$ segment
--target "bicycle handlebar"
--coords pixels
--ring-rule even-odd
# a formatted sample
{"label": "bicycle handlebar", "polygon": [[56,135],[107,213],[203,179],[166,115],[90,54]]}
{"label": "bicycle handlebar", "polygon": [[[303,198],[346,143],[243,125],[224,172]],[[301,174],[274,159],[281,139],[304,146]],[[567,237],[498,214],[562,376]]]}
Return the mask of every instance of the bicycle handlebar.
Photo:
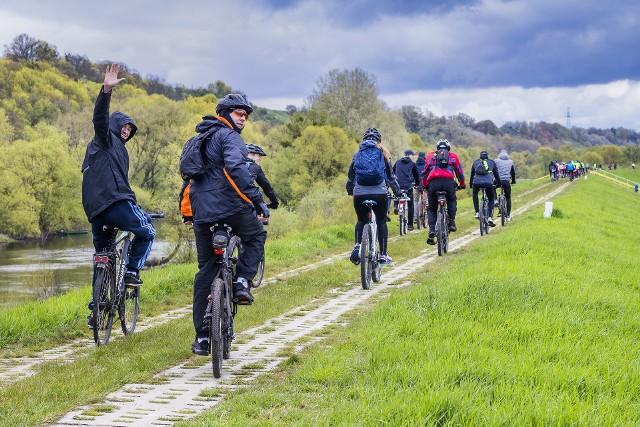
{"label": "bicycle handlebar", "polygon": [[158,213],[153,213],[149,214],[152,219],[156,219],[165,218],[165,213],[166,212],[162,211]]}

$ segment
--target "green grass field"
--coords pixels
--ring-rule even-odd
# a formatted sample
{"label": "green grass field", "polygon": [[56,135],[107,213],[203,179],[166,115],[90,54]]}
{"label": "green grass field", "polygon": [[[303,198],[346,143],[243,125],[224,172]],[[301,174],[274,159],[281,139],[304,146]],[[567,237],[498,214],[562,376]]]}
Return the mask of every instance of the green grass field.
{"label": "green grass field", "polygon": [[[640,291],[637,262],[639,195],[595,176],[574,182],[554,200],[553,218],[542,219],[542,204],[466,247],[440,258],[411,277],[413,284],[348,317],[349,326],[332,328],[325,341],[293,356],[275,372],[260,377],[251,389],[237,389],[209,412],[179,425],[305,426],[524,425],[638,425],[640,421]],[[151,376],[193,356],[189,347],[194,332],[189,315],[88,351],[69,364],[47,363],[35,375],[0,388],[0,425],[40,425],[54,420],[79,405],[101,402],[107,394],[129,383],[151,381]],[[87,288],[44,301],[0,311],[0,342],[5,354],[24,354],[78,337],[91,338],[85,325]],[[238,313],[237,331],[245,330],[340,287],[358,286],[358,270],[345,259],[256,290],[255,305]],[[346,225],[271,241],[267,248],[269,274],[279,273],[351,249],[353,225]],[[143,290],[143,315],[152,315],[189,303],[195,265],[161,267],[146,274]],[[390,252],[399,263],[425,248],[425,233],[413,233],[390,242]],[[561,185],[543,181],[518,184],[514,189],[514,209]],[[476,226],[469,196],[460,200],[457,220],[460,231]],[[390,223],[390,236],[397,236],[397,220]]]}
{"label": "green grass field", "polygon": [[316,346],[304,352],[274,374],[263,377],[252,389],[239,391],[210,412],[180,426],[213,425],[276,426],[362,426],[589,425],[638,425],[640,421],[640,292],[637,267],[640,199],[632,192],[597,178],[577,181],[555,200],[553,218],[542,219],[542,205],[515,219],[512,225],[477,241],[449,259],[416,276],[414,287],[397,291],[348,326],[330,335],[325,345]]}

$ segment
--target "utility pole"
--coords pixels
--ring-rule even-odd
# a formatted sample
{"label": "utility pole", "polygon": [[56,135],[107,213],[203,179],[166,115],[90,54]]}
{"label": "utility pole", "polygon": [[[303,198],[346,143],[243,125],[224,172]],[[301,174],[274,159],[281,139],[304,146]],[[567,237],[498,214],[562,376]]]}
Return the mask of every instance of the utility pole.
{"label": "utility pole", "polygon": [[570,107],[567,107],[566,120],[566,128],[571,128],[571,120]]}

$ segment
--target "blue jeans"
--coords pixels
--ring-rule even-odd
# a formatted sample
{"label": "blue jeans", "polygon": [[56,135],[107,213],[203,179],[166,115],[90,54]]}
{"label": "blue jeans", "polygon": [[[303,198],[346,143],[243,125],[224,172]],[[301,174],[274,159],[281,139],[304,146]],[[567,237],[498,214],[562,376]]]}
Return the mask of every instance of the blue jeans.
{"label": "blue jeans", "polygon": [[96,252],[100,252],[108,248],[111,243],[112,234],[103,230],[104,225],[114,226],[121,230],[130,231],[134,236],[131,245],[129,260],[127,267],[130,270],[137,271],[143,268],[145,262],[151,250],[152,245],[156,235],[155,229],[151,222],[151,217],[138,206],[131,201],[127,200],[123,200],[114,203],[94,218],[91,224],[93,237],[93,244]]}

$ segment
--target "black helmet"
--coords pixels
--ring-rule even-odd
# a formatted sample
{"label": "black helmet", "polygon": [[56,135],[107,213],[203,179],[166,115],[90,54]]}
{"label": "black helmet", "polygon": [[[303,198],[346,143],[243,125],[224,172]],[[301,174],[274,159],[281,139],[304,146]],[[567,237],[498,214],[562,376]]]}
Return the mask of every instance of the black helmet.
{"label": "black helmet", "polygon": [[216,114],[220,115],[223,110],[230,109],[243,109],[249,114],[253,113],[253,108],[251,107],[249,102],[244,95],[235,93],[231,93],[226,95],[220,99],[216,107]]}
{"label": "black helmet", "polygon": [[488,159],[488,152],[484,150],[483,149],[480,153],[480,159],[484,160]]}
{"label": "black helmet", "polygon": [[247,144],[246,147],[248,152],[251,153],[257,154],[261,156],[267,156],[266,152],[259,146],[254,144]]}
{"label": "black helmet", "polygon": [[436,150],[439,149],[443,148],[449,150],[450,152],[450,144],[448,140],[444,139],[440,139],[437,143]]}
{"label": "black helmet", "polygon": [[382,138],[382,137],[379,131],[375,128],[368,128],[363,134],[363,140],[374,140],[380,142]]}

